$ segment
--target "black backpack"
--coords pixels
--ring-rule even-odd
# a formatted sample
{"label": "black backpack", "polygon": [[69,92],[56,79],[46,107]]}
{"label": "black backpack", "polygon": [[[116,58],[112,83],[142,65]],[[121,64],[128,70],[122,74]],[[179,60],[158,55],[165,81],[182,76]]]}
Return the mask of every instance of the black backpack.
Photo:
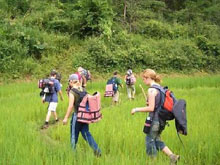
{"label": "black backpack", "polygon": [[45,78],[47,79],[42,79],[38,81],[38,87],[42,89],[40,93],[40,95],[41,97],[46,94],[48,95],[52,94],[56,92],[55,89],[54,84],[54,80],[49,78]]}
{"label": "black backpack", "polygon": [[131,85],[131,78],[132,77],[128,76],[126,78],[126,85]]}
{"label": "black backpack", "polygon": [[91,80],[91,74],[89,70],[84,69],[83,72],[84,77],[85,75],[86,81]]}
{"label": "black backpack", "polygon": [[74,92],[79,95],[79,99],[77,103],[76,104],[75,103],[76,107],[78,113],[78,109],[80,104],[84,97],[85,95],[86,97],[87,93],[85,90],[81,91],[78,90],[74,88],[70,89]]}

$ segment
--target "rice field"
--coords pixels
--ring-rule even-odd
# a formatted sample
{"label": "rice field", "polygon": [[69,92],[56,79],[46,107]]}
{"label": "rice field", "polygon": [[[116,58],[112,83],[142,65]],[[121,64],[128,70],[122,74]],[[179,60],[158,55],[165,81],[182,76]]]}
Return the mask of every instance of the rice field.
{"label": "rice field", "polygon": [[[127,100],[126,88],[121,89],[120,102],[117,106],[111,106],[111,99],[102,97],[102,110],[103,118],[100,122],[90,125],[90,131],[102,151],[102,156],[98,158],[94,156],[93,151],[80,135],[76,151],[73,151],[70,146],[70,125],[62,125],[62,121],[53,125],[53,117],[51,117],[50,127],[44,131],[40,129],[45,119],[47,111],[47,104],[42,104],[39,95],[40,90],[35,82],[4,84],[0,86],[0,164],[5,165],[68,165],[72,164],[87,165],[140,165],[144,164],[163,165],[169,164],[169,158],[160,152],[155,160],[151,160],[146,154],[145,149],[145,135],[142,131],[144,122],[147,114],[143,113],[130,114],[131,108],[145,106],[145,101],[139,85],[140,83],[147,92],[147,88],[140,78],[136,84],[136,97],[134,101]],[[166,127],[162,134],[162,138],[167,146],[175,153],[180,154],[181,158],[178,164],[183,165],[220,165],[220,75],[209,75],[205,76],[194,76],[170,77],[164,78],[163,85],[168,85],[175,94],[177,98],[184,98],[187,102],[188,136],[180,136],[185,146],[185,149],[180,142],[176,134],[174,121],[170,121],[170,127]],[[98,90],[104,96],[105,82],[98,81],[88,82],[88,92],[91,93]],[[64,118],[68,104],[67,96],[65,92],[66,86],[62,89],[65,97],[63,102],[59,101],[57,112],[60,119]]]}

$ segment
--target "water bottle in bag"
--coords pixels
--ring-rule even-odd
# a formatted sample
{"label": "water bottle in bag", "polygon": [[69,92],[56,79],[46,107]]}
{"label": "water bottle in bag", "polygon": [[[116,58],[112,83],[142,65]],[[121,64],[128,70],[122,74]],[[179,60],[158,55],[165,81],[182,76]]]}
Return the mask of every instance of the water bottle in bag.
{"label": "water bottle in bag", "polygon": [[146,121],[145,122],[143,132],[147,134],[150,132],[151,125],[152,121],[150,117],[147,117]]}

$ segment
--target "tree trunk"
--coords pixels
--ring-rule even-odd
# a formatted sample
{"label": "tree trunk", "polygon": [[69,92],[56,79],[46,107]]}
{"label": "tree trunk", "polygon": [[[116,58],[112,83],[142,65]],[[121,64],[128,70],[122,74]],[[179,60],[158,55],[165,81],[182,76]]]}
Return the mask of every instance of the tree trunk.
{"label": "tree trunk", "polygon": [[126,16],[127,8],[127,2],[128,1],[124,0],[124,22],[126,20]]}

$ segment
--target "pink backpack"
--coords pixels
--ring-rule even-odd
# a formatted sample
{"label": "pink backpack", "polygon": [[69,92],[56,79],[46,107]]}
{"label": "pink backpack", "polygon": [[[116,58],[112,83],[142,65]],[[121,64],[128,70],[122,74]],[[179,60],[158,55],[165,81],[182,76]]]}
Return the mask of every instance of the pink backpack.
{"label": "pink backpack", "polygon": [[102,116],[101,111],[100,113],[101,107],[101,100],[100,93],[98,92],[96,92],[92,95],[86,93],[85,91],[81,92],[76,89],[72,89],[75,93],[79,94],[80,98],[80,102],[78,106],[77,119],[78,122],[86,123],[88,124],[98,122],[100,119],[101,121]]}
{"label": "pink backpack", "polygon": [[114,93],[113,86],[113,84],[107,84],[106,87],[104,97],[113,97]]}
{"label": "pink backpack", "polygon": [[74,73],[78,75],[78,78],[80,82],[82,78],[79,72]]}
{"label": "pink backpack", "polygon": [[136,79],[134,75],[129,75],[131,76],[126,76],[126,85],[134,85],[136,81]]}

